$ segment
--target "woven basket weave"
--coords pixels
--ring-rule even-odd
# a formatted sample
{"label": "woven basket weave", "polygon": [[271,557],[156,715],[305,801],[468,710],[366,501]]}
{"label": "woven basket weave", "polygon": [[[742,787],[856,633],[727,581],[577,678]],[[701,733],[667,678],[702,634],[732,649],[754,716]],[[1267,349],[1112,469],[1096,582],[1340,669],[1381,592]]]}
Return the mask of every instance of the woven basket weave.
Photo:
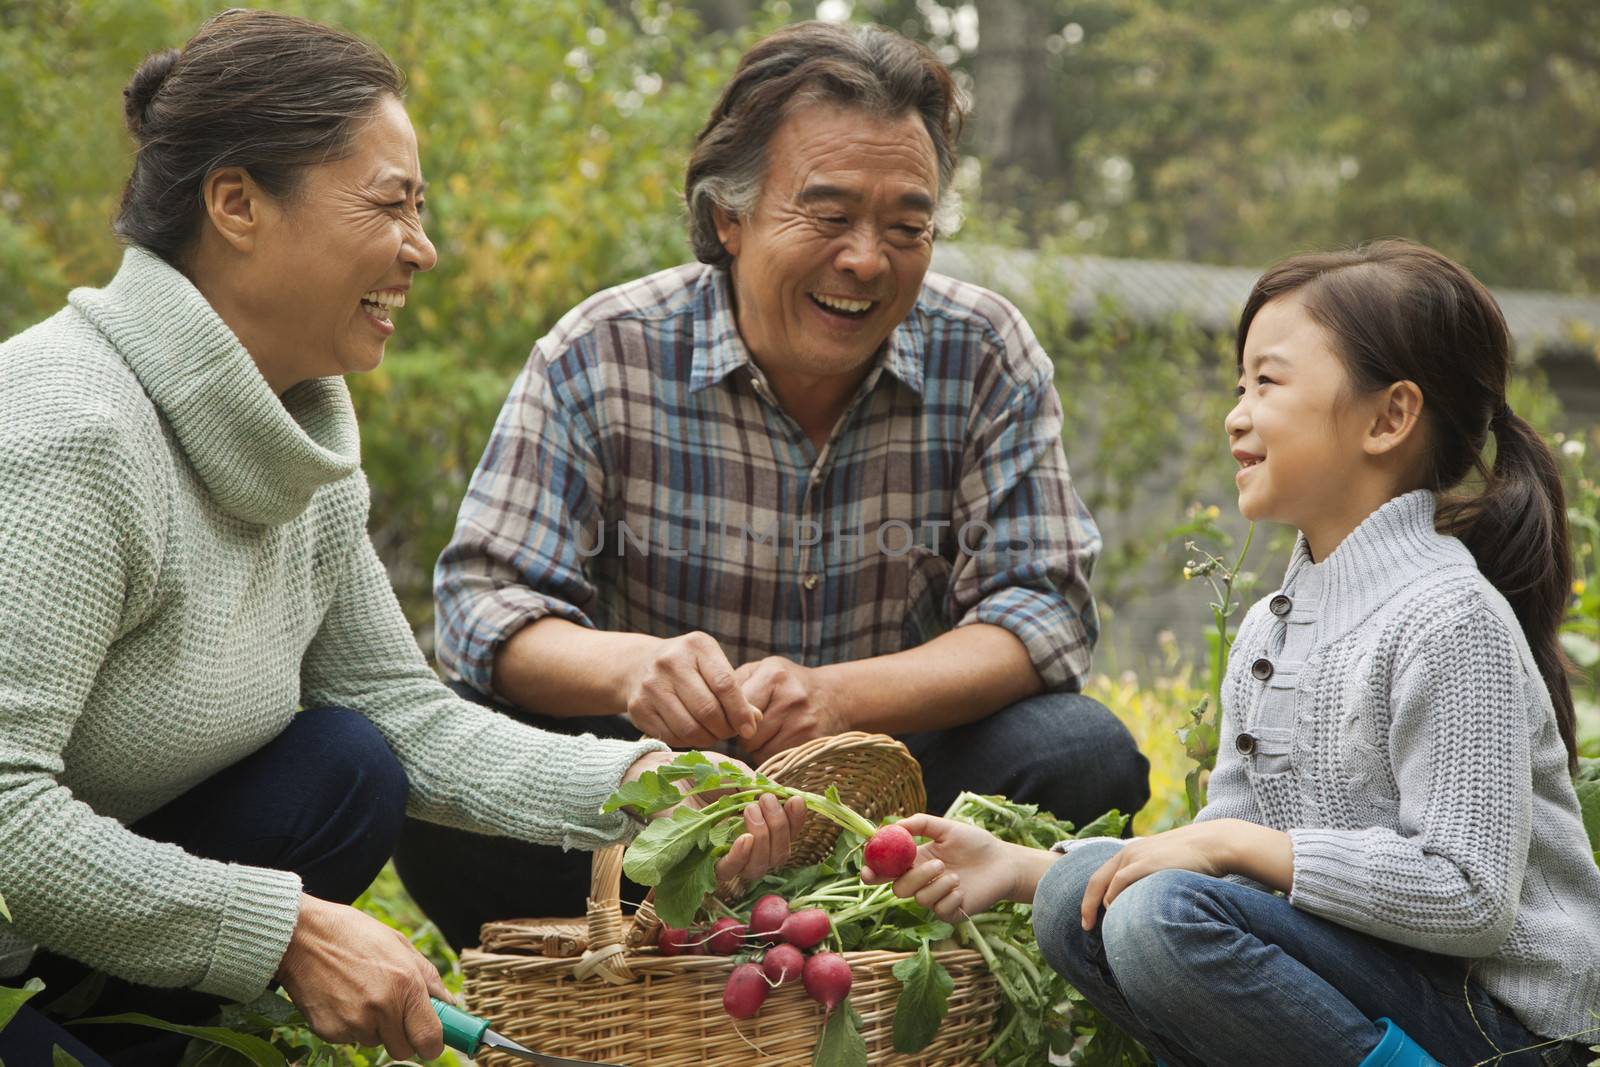
{"label": "woven basket weave", "polygon": [[[772,991],[756,1018],[735,1024],[722,1009],[722,991],[734,963],[717,956],[659,956],[653,943],[660,924],[648,899],[633,918],[623,918],[619,898],[623,849],[619,845],[595,853],[587,919],[512,920],[484,925],[481,948],[462,953],[467,1006],[506,1036],[547,1054],[641,1067],[809,1067],[825,1015],[796,982]],[[880,951],[844,953],[854,974],[850,1002],[861,1015],[870,1064],[949,1066],[979,1064],[999,1008],[999,990],[978,952],[953,948],[934,953],[955,981],[947,1014],[933,1042],[917,1055],[894,1054],[890,1035],[900,984],[890,969],[909,954]],[[919,812],[926,802],[919,766],[903,745],[885,736],[849,733],[808,742],[769,760],[760,772],[783,784],[819,794],[832,784],[843,802],[872,821]],[[793,866],[813,864],[828,854],[839,831],[830,821],[811,815],[789,855]],[[494,1053],[479,1060],[494,1067],[510,1067],[518,1061]]]}

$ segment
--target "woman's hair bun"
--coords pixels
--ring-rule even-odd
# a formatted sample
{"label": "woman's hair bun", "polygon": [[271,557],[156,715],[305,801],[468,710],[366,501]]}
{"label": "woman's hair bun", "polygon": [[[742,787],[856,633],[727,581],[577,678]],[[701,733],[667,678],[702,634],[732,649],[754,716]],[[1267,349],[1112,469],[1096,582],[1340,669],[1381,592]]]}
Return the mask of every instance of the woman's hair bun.
{"label": "woman's hair bun", "polygon": [[144,59],[123,91],[126,124],[132,133],[139,135],[143,133],[150,104],[182,54],[178,49],[170,48],[150,54]]}

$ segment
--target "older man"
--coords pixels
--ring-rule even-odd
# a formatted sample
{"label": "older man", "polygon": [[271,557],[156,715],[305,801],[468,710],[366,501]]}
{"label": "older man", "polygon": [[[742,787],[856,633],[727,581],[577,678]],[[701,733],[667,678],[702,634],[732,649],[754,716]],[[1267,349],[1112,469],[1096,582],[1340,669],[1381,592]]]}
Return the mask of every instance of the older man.
{"label": "older man", "polygon": [[[726,742],[759,760],[818,737],[856,729],[900,736],[923,763],[932,810],[942,811],[960,789],[1005,794],[1081,821],[1114,806],[1132,812],[1147,800],[1147,764],[1126,731],[1102,705],[1078,694],[1098,628],[1088,582],[1100,536],[1069,481],[1051,362],[1016,309],[994,293],[928,272],[931,252],[954,169],[961,114],[953,79],[926,48],[881,29],[806,23],[777,32],[748,51],[697,140],[685,184],[698,261],[602,292],[568,314],[536,346],[502,412],[437,570],[439,658],[463,691],[552,730],[651,735],[681,748]],[[588,860],[415,823],[407,830],[398,859],[407,884],[454,944],[470,943],[487,917],[581,911]]]}

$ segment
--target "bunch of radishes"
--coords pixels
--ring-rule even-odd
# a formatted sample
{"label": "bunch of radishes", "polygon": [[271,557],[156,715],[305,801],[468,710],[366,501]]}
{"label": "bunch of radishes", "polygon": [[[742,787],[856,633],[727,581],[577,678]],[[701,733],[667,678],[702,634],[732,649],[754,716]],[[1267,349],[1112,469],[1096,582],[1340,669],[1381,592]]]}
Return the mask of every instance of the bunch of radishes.
{"label": "bunch of radishes", "polygon": [[[793,912],[783,895],[769,894],[755,901],[748,924],[728,915],[703,928],[685,929],[663,925],[658,932],[657,947],[661,955],[708,954],[732,956],[748,950],[765,949],[759,960],[740,963],[731,973],[722,996],[725,1010],[734,1019],[750,1019],[758,1013],[770,991],[799,977],[808,993],[830,1013],[849,993],[853,976],[842,955],[831,951],[805,955],[828,937],[833,925],[826,910],[812,907]],[[916,853],[915,840],[904,828],[892,824],[877,831],[865,844],[864,855],[869,867],[883,876],[898,877],[912,866]]]}
{"label": "bunch of radishes", "polygon": [[834,952],[805,953],[827,939],[833,924],[822,907],[791,911],[788,902],[781,895],[769,894],[756,901],[748,924],[730,916],[716,920],[709,928],[686,930],[663,925],[657,936],[657,949],[664,956],[706,953],[731,956],[746,951],[761,951],[761,958],[735,966],[724,989],[724,1009],[735,1020],[755,1017],[771,990],[799,978],[810,996],[831,1012],[849,993],[852,980],[850,968],[842,956]]}

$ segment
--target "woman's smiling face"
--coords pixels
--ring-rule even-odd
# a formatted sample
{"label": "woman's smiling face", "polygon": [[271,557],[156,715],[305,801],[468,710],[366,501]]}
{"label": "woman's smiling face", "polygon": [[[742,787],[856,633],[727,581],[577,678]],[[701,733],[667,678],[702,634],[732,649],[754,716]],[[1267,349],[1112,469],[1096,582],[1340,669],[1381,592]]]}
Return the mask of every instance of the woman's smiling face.
{"label": "woman's smiling face", "polygon": [[307,168],[298,188],[277,206],[275,225],[264,228],[249,283],[257,292],[238,296],[272,321],[273,364],[294,369],[293,380],[373,370],[382,360],[387,340],[397,329],[390,315],[405,303],[414,273],[431,269],[438,257],[422,226],[423,183],[415,133],[399,99],[387,95],[358,126],[348,156]]}

